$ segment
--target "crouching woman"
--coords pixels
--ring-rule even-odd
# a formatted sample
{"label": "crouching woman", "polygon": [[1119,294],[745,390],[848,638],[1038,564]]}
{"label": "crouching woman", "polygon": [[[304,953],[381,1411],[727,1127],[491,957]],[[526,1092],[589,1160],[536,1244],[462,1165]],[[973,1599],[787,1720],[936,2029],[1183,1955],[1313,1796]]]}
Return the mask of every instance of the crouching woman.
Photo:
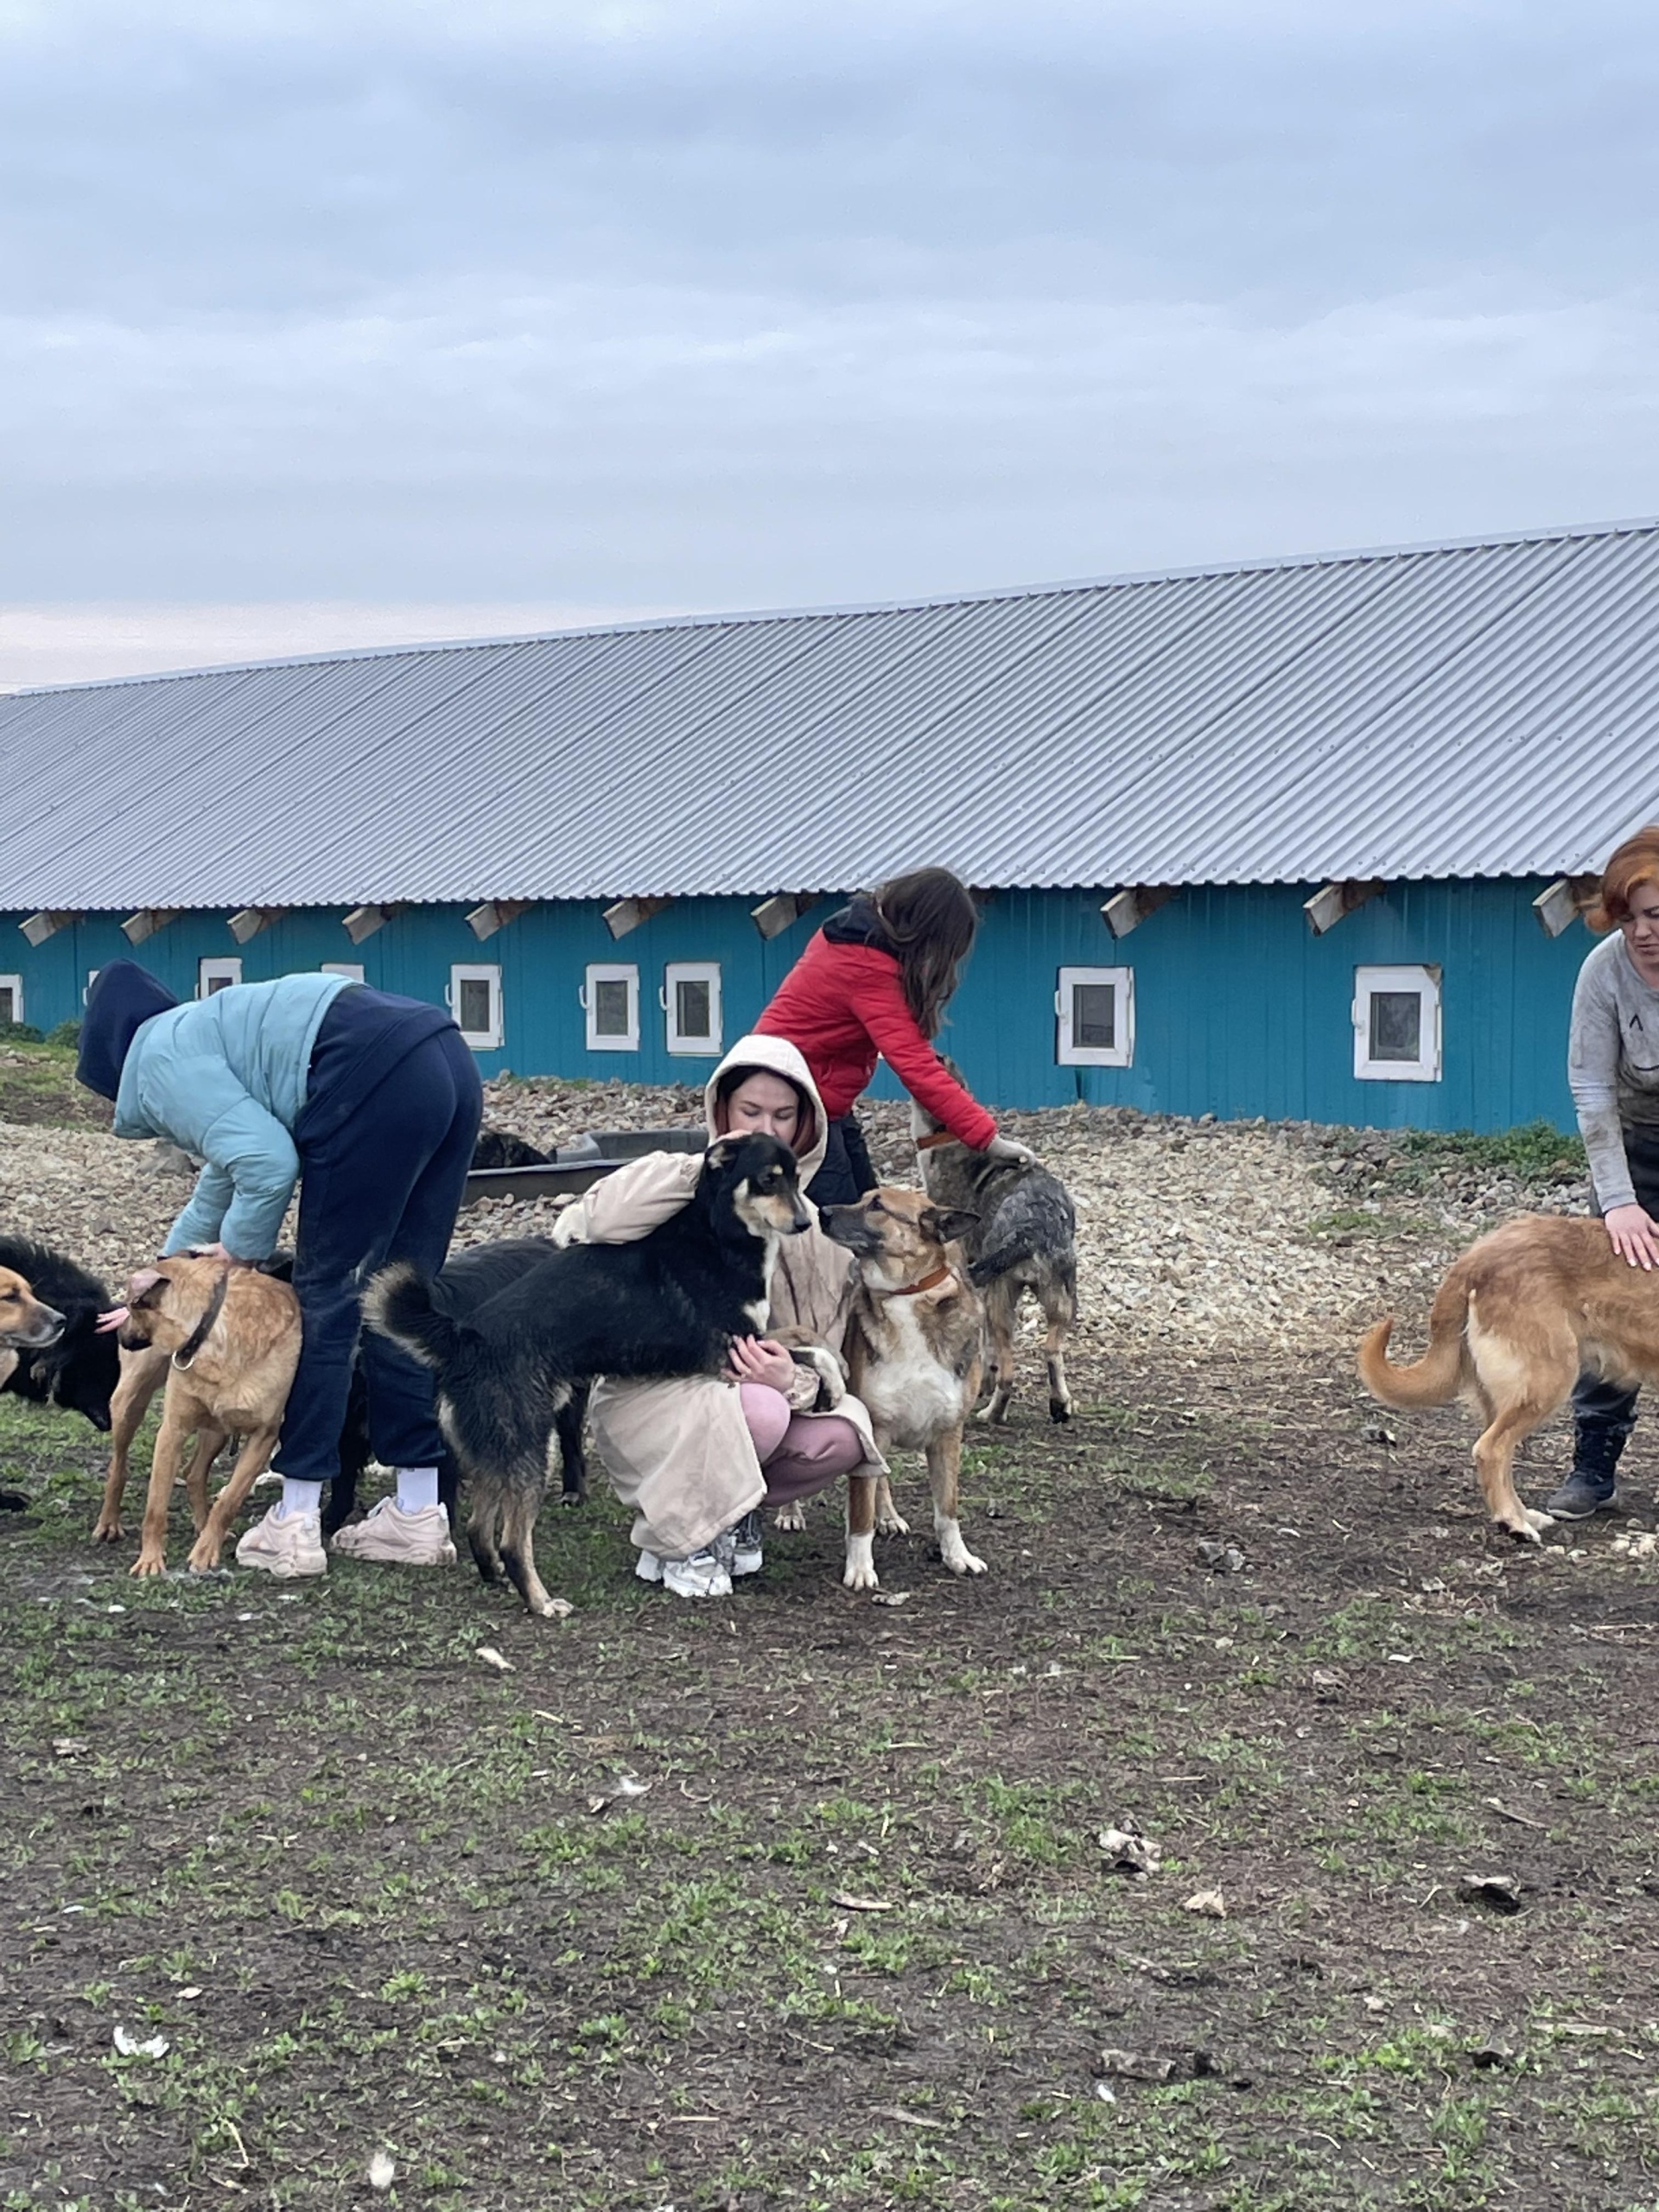
{"label": "crouching woman", "polygon": [[[847,1395],[830,1410],[817,1410],[824,1377],[795,1360],[775,1332],[841,1354],[850,1255],[821,1233],[814,1211],[811,1228],[783,1242],[771,1276],[767,1335],[735,1343],[728,1375],[597,1383],[590,1407],[594,1445],[618,1497],[635,1512],[636,1573],[686,1598],[728,1596],[733,1580],[762,1567],[761,1506],[791,1506],[848,1475],[885,1473],[864,1407]],[[829,1122],[802,1055],[781,1038],[750,1036],[737,1043],[710,1079],[705,1095],[709,1135],[769,1133],[795,1151],[804,1187],[823,1160]],[[687,1204],[702,1167],[696,1155],[661,1152],[643,1156],[596,1185],[560,1217],[558,1242],[625,1243],[642,1237]]]}

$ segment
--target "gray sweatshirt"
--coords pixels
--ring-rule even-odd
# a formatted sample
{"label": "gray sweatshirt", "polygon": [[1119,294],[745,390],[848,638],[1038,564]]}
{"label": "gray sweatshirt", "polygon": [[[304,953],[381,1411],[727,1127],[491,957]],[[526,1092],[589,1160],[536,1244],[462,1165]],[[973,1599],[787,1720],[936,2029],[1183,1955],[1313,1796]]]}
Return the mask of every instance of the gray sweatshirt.
{"label": "gray sweatshirt", "polygon": [[1632,963],[1622,935],[1615,932],[1594,948],[1583,963],[1574,991],[1569,1039],[1568,1077],[1599,1205],[1604,1212],[1636,1202],[1623,1137],[1627,1127],[1659,1131],[1659,992],[1643,982]]}

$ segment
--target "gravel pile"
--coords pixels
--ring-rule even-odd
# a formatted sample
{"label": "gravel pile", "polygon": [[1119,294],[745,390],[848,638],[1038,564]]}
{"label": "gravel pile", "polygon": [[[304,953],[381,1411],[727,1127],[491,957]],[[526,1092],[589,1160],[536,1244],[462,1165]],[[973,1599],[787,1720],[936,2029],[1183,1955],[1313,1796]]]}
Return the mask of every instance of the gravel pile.
{"label": "gravel pile", "polygon": [[[1082,1339],[1099,1348],[1236,1349],[1248,1357],[1350,1343],[1356,1331],[1386,1309],[1420,1316],[1448,1260],[1476,1234],[1516,1211],[1588,1211],[1588,1187],[1568,1160],[1540,1181],[1451,1161],[1413,1161],[1393,1135],[1291,1124],[1234,1124],[1077,1107],[1005,1115],[1002,1126],[1031,1145],[1070,1187],[1077,1205]],[[155,1253],[189,1190],[188,1179],[151,1144],[122,1142],[93,1130],[0,1122],[0,1227],[45,1237],[115,1282]],[[683,1125],[701,1119],[701,1089],[503,1080],[486,1085],[486,1122],[547,1149],[594,1129]],[[918,1181],[906,1105],[881,1102],[860,1109],[882,1179]],[[546,1232],[557,1202],[497,1200],[462,1214],[461,1242]]]}

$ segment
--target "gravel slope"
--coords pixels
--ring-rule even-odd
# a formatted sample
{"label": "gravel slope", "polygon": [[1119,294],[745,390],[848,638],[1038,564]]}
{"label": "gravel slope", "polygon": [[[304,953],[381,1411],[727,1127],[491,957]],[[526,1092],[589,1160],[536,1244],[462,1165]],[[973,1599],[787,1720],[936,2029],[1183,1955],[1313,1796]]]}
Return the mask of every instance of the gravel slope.
{"label": "gravel slope", "polygon": [[[1587,1211],[1588,1190],[1566,1161],[1550,1180],[1529,1184],[1452,1163],[1402,1181],[1399,1141],[1385,1133],[1323,1129],[1301,1124],[1226,1124],[1081,1107],[1006,1115],[1003,1125],[1033,1146],[1073,1192],[1079,1214],[1080,1338],[1097,1348],[1187,1348],[1195,1354],[1228,1346],[1249,1356],[1341,1344],[1382,1309],[1418,1313],[1450,1256],[1483,1228],[1517,1210]],[[115,1281],[157,1250],[190,1185],[149,1144],[123,1143],[95,1129],[0,1122],[0,1227],[48,1239]],[[486,1120],[546,1148],[589,1129],[683,1124],[699,1118],[702,1096],[696,1089],[505,1080],[487,1086]],[[905,1106],[880,1102],[863,1109],[879,1172],[893,1181],[916,1180]],[[496,1202],[462,1215],[464,1242],[544,1228],[555,1209],[546,1202]]]}

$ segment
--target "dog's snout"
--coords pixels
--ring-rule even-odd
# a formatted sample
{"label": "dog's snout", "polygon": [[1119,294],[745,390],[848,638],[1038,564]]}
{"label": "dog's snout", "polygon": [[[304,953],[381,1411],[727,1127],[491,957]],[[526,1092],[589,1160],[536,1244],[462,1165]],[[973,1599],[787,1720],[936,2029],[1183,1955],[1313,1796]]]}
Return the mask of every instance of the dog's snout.
{"label": "dog's snout", "polygon": [[40,1321],[32,1341],[35,1345],[48,1345],[56,1342],[62,1333],[66,1325],[66,1317],[61,1313],[41,1304],[40,1307]]}

